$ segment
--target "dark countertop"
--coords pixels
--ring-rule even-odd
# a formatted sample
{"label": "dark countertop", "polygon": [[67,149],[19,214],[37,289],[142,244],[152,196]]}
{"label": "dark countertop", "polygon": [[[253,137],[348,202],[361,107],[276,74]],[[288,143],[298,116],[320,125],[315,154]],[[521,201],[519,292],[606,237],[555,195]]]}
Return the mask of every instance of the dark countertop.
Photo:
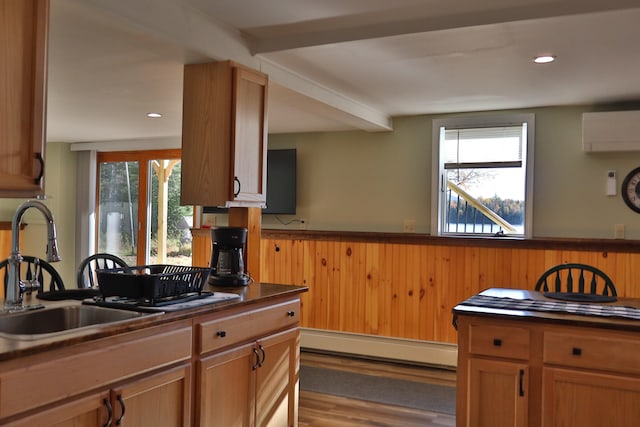
{"label": "dark countertop", "polygon": [[[202,315],[243,307],[250,309],[252,305],[263,303],[275,299],[294,297],[308,290],[308,287],[300,286],[259,283],[253,283],[244,287],[214,287],[206,285],[204,290],[208,291],[240,294],[240,298],[171,312],[156,313],[117,325],[102,325],[75,330],[40,339],[18,340],[0,336],[0,361],[10,360],[15,358],[99,339],[175,321],[189,319]],[[36,300],[46,306],[53,306],[81,304],[81,301],[68,300],[64,301],[46,301]],[[1,300],[0,305],[5,303]]]}
{"label": "dark countertop", "polygon": [[[468,305],[464,301],[453,308],[454,324],[458,315],[488,317],[535,322],[559,323],[580,326],[625,330],[640,331],[640,320],[606,316],[573,314],[569,312],[548,312]],[[546,302],[566,303],[567,302],[545,297],[543,293],[534,291],[526,290],[498,288],[490,288],[478,294],[483,296],[521,300],[530,300]],[[640,310],[640,299],[624,298],[619,298],[614,302],[605,303],[601,302],[585,302],[573,303],[609,307],[628,307]]]}

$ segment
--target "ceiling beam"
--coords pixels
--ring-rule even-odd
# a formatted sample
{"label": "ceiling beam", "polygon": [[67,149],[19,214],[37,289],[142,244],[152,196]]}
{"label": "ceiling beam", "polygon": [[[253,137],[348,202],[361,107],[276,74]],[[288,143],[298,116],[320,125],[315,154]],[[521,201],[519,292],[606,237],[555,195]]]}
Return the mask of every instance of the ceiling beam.
{"label": "ceiling beam", "polygon": [[186,1],[172,0],[151,0],[130,2],[130,0],[84,0],[89,4],[135,25],[142,31],[150,32],[160,38],[182,49],[184,53],[183,63],[199,62],[230,59],[268,74],[270,79],[287,88],[345,114],[342,120],[360,129],[370,131],[391,130],[391,118],[387,114],[341,94],[276,64],[254,55],[249,50],[246,40],[237,30],[222,23],[192,7]]}
{"label": "ceiling beam", "polygon": [[250,50],[252,54],[264,53],[344,42],[435,31],[529,20],[636,8],[640,7],[638,0],[550,0],[552,1],[530,2],[525,5],[502,5],[498,8],[486,8],[468,12],[458,13],[454,10],[448,11],[423,6],[408,8],[401,10],[379,12],[372,14],[343,16],[289,24],[245,29]]}

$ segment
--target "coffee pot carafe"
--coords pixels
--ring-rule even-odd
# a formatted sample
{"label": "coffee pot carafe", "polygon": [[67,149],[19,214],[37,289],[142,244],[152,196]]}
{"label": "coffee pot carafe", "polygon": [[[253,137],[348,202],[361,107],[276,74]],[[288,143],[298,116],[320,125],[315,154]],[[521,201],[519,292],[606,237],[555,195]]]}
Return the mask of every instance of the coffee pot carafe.
{"label": "coffee pot carafe", "polygon": [[249,284],[249,275],[244,273],[243,251],[246,243],[247,229],[239,227],[216,227],[211,229],[212,249],[211,261],[210,265],[211,271],[209,277],[208,283],[215,286],[243,286]]}

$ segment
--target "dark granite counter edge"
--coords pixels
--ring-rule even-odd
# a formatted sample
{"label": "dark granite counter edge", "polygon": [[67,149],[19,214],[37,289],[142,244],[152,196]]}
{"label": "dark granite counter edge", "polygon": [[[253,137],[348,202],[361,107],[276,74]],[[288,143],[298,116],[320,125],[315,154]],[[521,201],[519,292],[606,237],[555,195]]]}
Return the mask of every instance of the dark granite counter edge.
{"label": "dark granite counter edge", "polygon": [[[465,305],[463,301],[452,309],[454,320],[460,315],[540,323],[553,323],[576,326],[618,330],[640,331],[640,321],[617,318],[581,315],[546,312],[503,309]],[[498,296],[521,299],[536,299],[542,300],[546,298],[540,293],[535,291],[493,288],[482,291],[479,295]],[[613,304],[640,308],[640,299],[622,298]]]}
{"label": "dark granite counter edge", "polygon": [[[0,336],[0,362],[65,347],[140,330],[172,322],[183,320],[227,310],[250,306],[267,302],[274,299],[281,299],[295,296],[307,291],[308,287],[298,286],[261,283],[254,283],[245,287],[239,288],[226,287],[222,288],[208,287],[204,290],[240,294],[241,298],[193,308],[171,312],[165,312],[159,315],[155,314],[120,324],[92,327],[42,339],[26,340],[16,340]],[[45,305],[80,304],[80,301],[57,301],[55,302],[44,302]]]}

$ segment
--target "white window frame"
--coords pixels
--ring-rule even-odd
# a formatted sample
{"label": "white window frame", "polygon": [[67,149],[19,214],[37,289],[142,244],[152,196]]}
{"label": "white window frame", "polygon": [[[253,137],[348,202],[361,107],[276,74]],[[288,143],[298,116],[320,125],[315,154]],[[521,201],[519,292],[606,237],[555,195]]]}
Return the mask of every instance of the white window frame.
{"label": "white window frame", "polygon": [[[441,156],[441,143],[440,139],[442,127],[449,129],[477,128],[484,127],[521,125],[523,123],[527,123],[527,141],[525,175],[525,213],[524,238],[531,238],[533,234],[533,201],[535,126],[535,114],[509,114],[507,115],[485,115],[463,116],[439,119],[433,119],[432,124],[432,174],[431,197],[431,234],[435,236],[446,235],[440,229],[442,222],[443,209],[441,208],[444,180],[445,175],[444,166],[444,160]],[[468,233],[451,237],[470,237],[475,235]]]}

